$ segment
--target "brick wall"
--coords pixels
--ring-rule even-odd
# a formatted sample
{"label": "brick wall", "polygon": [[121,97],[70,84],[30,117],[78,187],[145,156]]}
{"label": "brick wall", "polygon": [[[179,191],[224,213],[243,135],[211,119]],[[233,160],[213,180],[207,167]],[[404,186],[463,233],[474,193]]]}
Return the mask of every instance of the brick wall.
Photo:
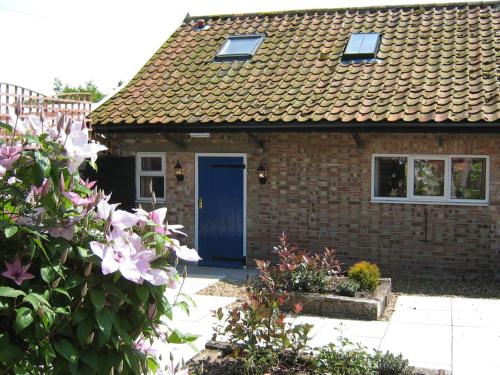
{"label": "brick wall", "polygon": [[[210,139],[190,139],[183,135],[174,143],[146,135],[129,136],[122,144],[122,154],[132,154],[136,151],[165,151],[167,159],[167,203],[170,221],[185,224],[192,243],[194,236],[194,152],[243,152],[248,154],[247,204],[247,248],[248,260],[269,257],[279,234],[284,229],[293,241],[310,250],[319,250],[326,246],[337,245],[339,257],[346,265],[363,258],[378,263],[385,274],[429,275],[440,276],[491,276],[499,263],[500,241],[500,135],[400,134],[360,134],[364,146],[359,148],[350,133],[270,133],[251,136],[243,134],[212,134]],[[465,206],[381,203],[371,203],[371,161],[373,153],[454,154],[490,155],[490,204],[486,206]],[[268,183],[259,186],[255,170],[262,160],[268,171]],[[185,176],[184,182],[176,182],[172,169],[178,159],[182,165]],[[255,137],[265,142],[262,150]],[[427,235],[423,234],[427,215]]]}

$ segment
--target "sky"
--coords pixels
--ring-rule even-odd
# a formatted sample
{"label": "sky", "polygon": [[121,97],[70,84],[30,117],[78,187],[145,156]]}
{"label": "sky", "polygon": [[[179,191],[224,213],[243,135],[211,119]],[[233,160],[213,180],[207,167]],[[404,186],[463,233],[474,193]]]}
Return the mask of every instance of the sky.
{"label": "sky", "polygon": [[91,80],[106,94],[110,93],[120,81],[128,82],[181,23],[188,12],[191,16],[228,13],[238,13],[295,9],[331,8],[350,6],[355,7],[360,6],[429,3],[436,3],[440,0],[352,0],[348,2],[336,0],[144,0],[0,0],[0,24],[2,29],[0,45],[0,82],[16,84],[47,95],[53,94],[53,84],[56,77],[71,85],[79,85]]}

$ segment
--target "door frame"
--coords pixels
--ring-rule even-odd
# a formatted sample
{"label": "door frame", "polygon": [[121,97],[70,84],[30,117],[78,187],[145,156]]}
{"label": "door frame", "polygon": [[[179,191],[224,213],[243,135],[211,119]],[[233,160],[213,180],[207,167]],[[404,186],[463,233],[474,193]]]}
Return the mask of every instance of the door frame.
{"label": "door frame", "polygon": [[[194,240],[195,248],[198,252],[198,231],[199,227],[198,200],[199,197],[198,192],[199,185],[198,176],[199,167],[198,164],[199,157],[242,157],[245,165],[243,176],[243,257],[246,258],[247,252],[247,186],[247,173],[248,169],[247,158],[247,154],[243,153],[195,153],[195,199],[194,203],[195,213],[195,238]],[[245,264],[243,268],[246,268],[246,264]]]}

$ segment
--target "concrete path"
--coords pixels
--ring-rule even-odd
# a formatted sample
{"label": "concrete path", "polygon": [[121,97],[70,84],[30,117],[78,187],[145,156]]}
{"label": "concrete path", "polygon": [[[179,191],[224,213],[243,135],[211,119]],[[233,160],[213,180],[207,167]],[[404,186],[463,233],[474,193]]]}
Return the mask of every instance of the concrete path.
{"label": "concrete path", "polygon": [[[399,296],[396,308],[390,321],[363,321],[302,316],[295,319],[294,323],[310,323],[314,325],[310,345],[315,348],[331,343],[338,343],[339,336],[345,337],[370,349],[402,353],[413,366],[440,369],[452,371],[453,375],[500,375],[500,361],[498,357],[500,345],[500,300],[413,296]],[[169,325],[182,331],[200,335],[195,344],[199,349],[203,349],[205,342],[211,338],[216,320],[213,316],[213,311],[220,307],[224,307],[234,302],[237,298],[196,295],[198,291],[225,278],[227,273],[229,279],[245,280],[247,271],[216,269],[199,267],[189,273],[182,291],[191,295],[197,306],[190,309],[189,317],[179,309],[174,310],[174,321]],[[173,350],[177,359],[183,357],[185,362],[197,353],[188,345],[169,345],[168,349]],[[167,298],[172,299],[176,293],[168,290]]]}

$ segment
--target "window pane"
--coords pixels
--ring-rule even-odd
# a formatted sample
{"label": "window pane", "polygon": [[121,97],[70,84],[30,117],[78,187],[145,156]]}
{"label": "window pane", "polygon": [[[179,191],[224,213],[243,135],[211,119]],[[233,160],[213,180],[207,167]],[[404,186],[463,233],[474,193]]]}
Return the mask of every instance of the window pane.
{"label": "window pane", "polygon": [[361,46],[361,53],[372,54],[374,54],[378,51],[376,51],[379,38],[379,34],[377,33],[369,33],[364,35],[363,42]]}
{"label": "window pane", "polygon": [[375,160],[375,172],[374,193],[375,197],[407,197],[407,157],[377,157]]}
{"label": "window pane", "polygon": [[160,157],[141,157],[141,170],[144,171],[161,171],[162,169],[162,158]]}
{"label": "window pane", "polygon": [[140,176],[140,197],[150,197],[151,195],[150,191],[151,187],[155,193],[156,198],[164,198],[164,176]]}
{"label": "window pane", "polygon": [[482,158],[452,158],[452,175],[451,198],[454,199],[473,199],[484,200],[486,197],[486,160]]}
{"label": "window pane", "polygon": [[345,52],[345,54],[359,54],[360,52],[363,41],[363,34],[355,33],[356,34],[351,34]]}
{"label": "window pane", "polygon": [[416,159],[414,162],[414,196],[435,196],[437,197],[444,196],[445,165],[445,160]]}
{"label": "window pane", "polygon": [[378,33],[353,33],[350,37],[345,51],[345,55],[376,55],[380,34]]}
{"label": "window pane", "polygon": [[218,55],[251,55],[260,42],[262,38],[261,36],[257,36],[253,37],[230,37],[220,51]]}

